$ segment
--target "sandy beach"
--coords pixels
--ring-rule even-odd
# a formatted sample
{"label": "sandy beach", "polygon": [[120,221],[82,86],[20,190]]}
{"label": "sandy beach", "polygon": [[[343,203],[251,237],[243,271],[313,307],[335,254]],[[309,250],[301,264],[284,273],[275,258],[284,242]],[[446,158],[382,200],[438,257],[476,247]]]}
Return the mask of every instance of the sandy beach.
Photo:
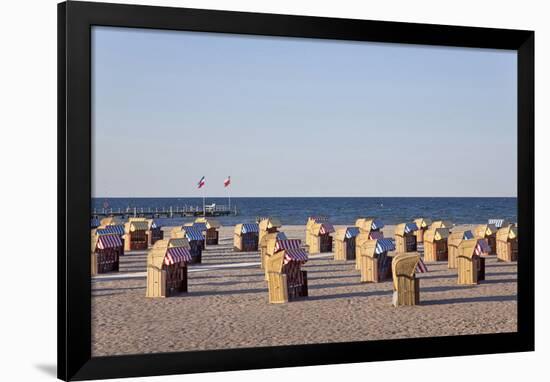
{"label": "sandy beach", "polygon": [[[220,232],[220,245],[207,247],[203,254],[203,263],[189,267],[189,293],[169,298],[147,299],[145,293],[146,251],[134,251],[121,258],[120,272],[97,276],[92,279],[92,356],[235,348],[337,342],[504,332],[516,332],[517,320],[517,268],[516,263],[497,263],[495,255],[486,259],[486,280],[475,286],[457,286],[456,270],[448,270],[446,262],[427,263],[430,272],[416,275],[420,278],[420,306],[394,308],[391,304],[392,281],[374,284],[360,283],[359,271],[355,270],[353,261],[335,262],[330,254],[312,255],[303,268],[308,271],[309,298],[284,304],[269,304],[267,288],[257,252],[236,253],[232,251],[233,227],[221,227]],[[287,237],[305,239],[305,226],[282,226]],[[394,226],[386,226],[384,232],[386,237],[392,237]],[[171,227],[165,227],[167,236]]]}

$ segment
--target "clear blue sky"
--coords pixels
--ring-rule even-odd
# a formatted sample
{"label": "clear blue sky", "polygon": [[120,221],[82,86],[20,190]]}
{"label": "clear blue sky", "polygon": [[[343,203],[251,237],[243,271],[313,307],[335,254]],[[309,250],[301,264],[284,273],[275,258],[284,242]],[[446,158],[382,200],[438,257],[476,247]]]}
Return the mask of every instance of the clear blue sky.
{"label": "clear blue sky", "polygon": [[232,176],[231,196],[516,196],[517,152],[516,82],[517,58],[515,51],[505,51],[236,35],[101,27],[92,28],[92,117],[93,145],[92,197],[202,196],[195,183],[206,175],[206,196],[224,196],[223,181],[228,174]]}

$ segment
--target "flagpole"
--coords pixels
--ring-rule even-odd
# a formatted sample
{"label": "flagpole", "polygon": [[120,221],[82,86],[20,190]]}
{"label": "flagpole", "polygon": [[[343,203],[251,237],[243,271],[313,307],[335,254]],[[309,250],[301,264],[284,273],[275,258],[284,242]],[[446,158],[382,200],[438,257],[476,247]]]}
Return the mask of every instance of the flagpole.
{"label": "flagpole", "polygon": [[204,218],[206,216],[205,203],[205,187],[204,185],[203,194],[203,214]]}

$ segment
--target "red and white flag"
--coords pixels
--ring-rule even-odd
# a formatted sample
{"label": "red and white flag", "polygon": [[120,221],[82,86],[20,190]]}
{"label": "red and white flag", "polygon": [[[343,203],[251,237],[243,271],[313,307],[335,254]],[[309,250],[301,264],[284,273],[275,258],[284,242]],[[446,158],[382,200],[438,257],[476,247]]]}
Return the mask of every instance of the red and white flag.
{"label": "red and white flag", "polygon": [[198,184],[197,184],[199,189],[203,187],[205,184],[205,176],[204,176],[199,180]]}
{"label": "red and white flag", "polygon": [[229,175],[224,181],[224,187],[228,187],[231,183],[231,179]]}

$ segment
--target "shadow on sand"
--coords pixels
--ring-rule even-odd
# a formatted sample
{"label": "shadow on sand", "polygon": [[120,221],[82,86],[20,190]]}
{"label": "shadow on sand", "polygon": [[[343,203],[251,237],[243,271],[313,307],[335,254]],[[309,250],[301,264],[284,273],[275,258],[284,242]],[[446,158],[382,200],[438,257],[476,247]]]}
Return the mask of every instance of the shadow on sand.
{"label": "shadow on sand", "polygon": [[436,300],[421,301],[420,305],[440,305],[447,304],[470,303],[493,302],[517,301],[517,297],[514,295],[507,295],[503,296],[484,296],[472,297],[456,298]]}

